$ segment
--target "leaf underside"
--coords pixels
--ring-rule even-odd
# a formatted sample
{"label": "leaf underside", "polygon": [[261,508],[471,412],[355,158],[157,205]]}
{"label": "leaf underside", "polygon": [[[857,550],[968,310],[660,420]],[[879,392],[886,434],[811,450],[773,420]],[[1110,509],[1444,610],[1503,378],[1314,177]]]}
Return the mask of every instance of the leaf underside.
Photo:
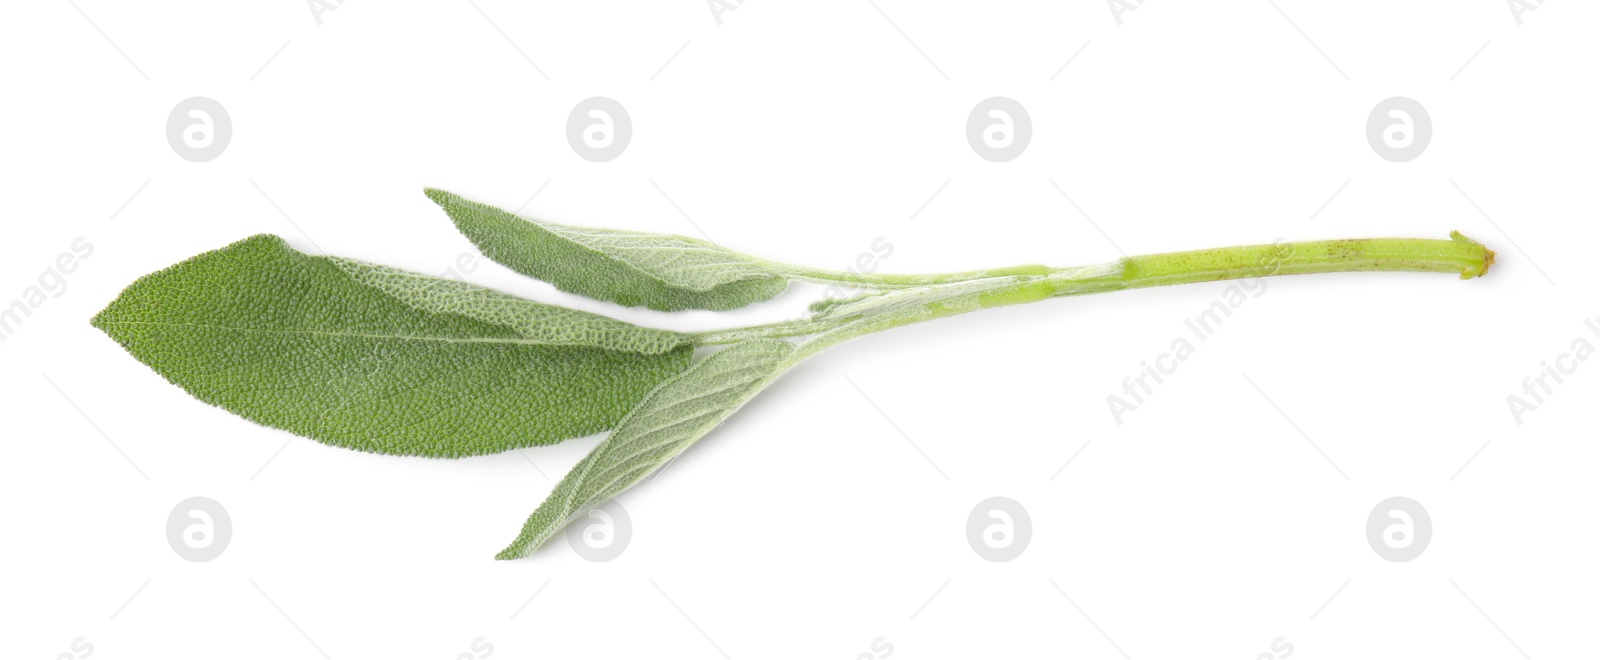
{"label": "leaf underside", "polygon": [[251,420],[337,446],[385,454],[451,457],[491,453],[585,436],[614,427],[655,385],[687,368],[693,351],[687,337],[638,327],[607,318],[516,299],[476,287],[356,262],[300,254],[276,236],[258,235],[138,279],[92,321],[137,358],[199,399]]}
{"label": "leaf underside", "polygon": [[630,306],[641,306],[664,311],[691,309],[730,310],[772,298],[787,288],[788,276],[777,270],[774,264],[703,241],[679,236],[574,227],[525,219],[504,210],[470,201],[445,191],[429,189],[425,193],[447,212],[456,225],[487,257],[519,273],[552,283],[559,290]]}
{"label": "leaf underside", "polygon": [[619,423],[611,435],[575,466],[528,519],[518,537],[496,557],[500,560],[526,557],[568,523],[640,481],[704,436],[799,360],[794,345],[780,340],[760,339],[740,342],[712,355],[662,383]]}

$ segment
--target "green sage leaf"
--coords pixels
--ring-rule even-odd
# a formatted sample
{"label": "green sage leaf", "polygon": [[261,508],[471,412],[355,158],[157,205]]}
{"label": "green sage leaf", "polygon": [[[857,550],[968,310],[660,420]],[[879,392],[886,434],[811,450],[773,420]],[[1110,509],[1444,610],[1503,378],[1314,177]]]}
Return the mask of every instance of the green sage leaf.
{"label": "green sage leaf", "polygon": [[526,522],[519,536],[496,557],[500,560],[526,557],[571,521],[633,486],[704,436],[802,358],[793,344],[775,339],[755,339],[732,344],[662,383],[619,423],[615,431],[569,472]]}
{"label": "green sage leaf", "polygon": [[480,288],[351,261],[300,254],[276,236],[258,235],[138,279],[92,321],[148,366],[200,399],[251,420],[337,446],[378,453],[446,457],[486,454],[593,434],[611,428],[660,382],[687,369],[692,350],[688,337],[641,328],[599,316],[514,299]]}
{"label": "green sage leaf", "polygon": [[425,193],[445,210],[456,225],[487,257],[519,273],[552,283],[558,289],[592,298],[665,311],[689,309],[728,310],[773,298],[787,287],[789,277],[775,264],[703,241],[679,236],[574,227],[532,220],[440,190],[428,189]]}

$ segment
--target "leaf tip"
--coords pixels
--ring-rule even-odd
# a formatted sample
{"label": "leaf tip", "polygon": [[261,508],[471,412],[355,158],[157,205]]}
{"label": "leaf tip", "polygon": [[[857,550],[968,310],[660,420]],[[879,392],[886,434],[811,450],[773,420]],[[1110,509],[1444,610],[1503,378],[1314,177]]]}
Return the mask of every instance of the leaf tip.
{"label": "leaf tip", "polygon": [[543,539],[536,536],[530,536],[526,530],[509,545],[496,554],[494,558],[501,561],[522,559],[531,556],[543,543]]}
{"label": "leaf tip", "polygon": [[423,193],[431,200],[437,204],[444,205],[447,201],[456,196],[448,191],[437,188],[429,187],[425,187]]}
{"label": "leaf tip", "polygon": [[110,335],[109,331],[102,321],[105,314],[105,310],[103,310],[96,314],[89,320],[89,324],[94,328],[106,334]]}
{"label": "leaf tip", "polygon": [[[437,188],[425,187],[424,194],[444,211],[455,226],[460,231],[481,250],[490,250],[484,244],[482,236],[471,230],[469,223],[471,219],[470,212],[476,204],[452,192]],[[486,255],[498,261],[494,254]]]}
{"label": "leaf tip", "polygon": [[292,250],[284,239],[276,235],[265,233],[260,233],[239,240],[225,247],[208,251],[138,278],[123,289],[118,295],[90,319],[91,326],[122,342],[122,338],[117,333],[118,322],[125,314],[130,313],[148,304],[143,293],[177,272],[223,255],[253,250]]}
{"label": "leaf tip", "polygon": [[102,331],[106,331],[105,323],[108,313],[120,298],[120,295],[118,299],[114,299],[103,308],[92,316],[89,322],[91,326]]}

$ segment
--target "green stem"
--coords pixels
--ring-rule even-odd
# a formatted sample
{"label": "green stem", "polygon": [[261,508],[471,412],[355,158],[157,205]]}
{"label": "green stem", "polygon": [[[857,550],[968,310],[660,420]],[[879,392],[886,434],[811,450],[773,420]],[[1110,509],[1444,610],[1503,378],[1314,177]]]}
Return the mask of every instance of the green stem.
{"label": "green stem", "polygon": [[1358,239],[1280,243],[1128,257],[1109,264],[1049,270],[1032,266],[981,272],[1005,274],[959,279],[969,273],[928,276],[935,278],[954,278],[825,304],[809,319],[698,334],[698,344],[721,344],[758,337],[777,338],[816,335],[804,343],[802,352],[807,355],[850,338],[904,325],[990,308],[1035,302],[1046,298],[1168,285],[1295,274],[1372,271],[1456,272],[1463,280],[1484,275],[1494,260],[1494,252],[1455,231],[1449,239]]}
{"label": "green stem", "polygon": [[[1275,275],[1368,271],[1406,271],[1458,273],[1463,280],[1483,275],[1493,262],[1494,253],[1458,232],[1452,232],[1450,240],[1424,239],[1356,239],[1302,242],[1235,247],[1131,257],[1121,260],[1122,270],[1119,289],[1137,288]],[[1060,293],[1064,295],[1081,292],[1068,283]]]}
{"label": "green stem", "polygon": [[774,264],[786,275],[797,280],[823,284],[839,284],[887,290],[1010,276],[1043,276],[1051,273],[1053,269],[1040,265],[1026,265],[1003,268],[936,274],[893,274],[857,273],[810,268],[785,264]]}
{"label": "green stem", "polygon": [[[1121,269],[1123,284],[1085,290],[1072,287],[1071,294],[1272,275],[1362,271],[1459,272],[1463,279],[1482,275],[1493,261],[1493,252],[1455,231],[1450,240],[1428,239],[1354,239],[1267,244],[1129,257],[1110,265]],[[887,290],[1015,276],[1048,276],[1081,269],[1054,269],[1036,265],[936,274],[887,274],[842,272],[780,264],[773,264],[793,279],[828,284],[842,284]]]}

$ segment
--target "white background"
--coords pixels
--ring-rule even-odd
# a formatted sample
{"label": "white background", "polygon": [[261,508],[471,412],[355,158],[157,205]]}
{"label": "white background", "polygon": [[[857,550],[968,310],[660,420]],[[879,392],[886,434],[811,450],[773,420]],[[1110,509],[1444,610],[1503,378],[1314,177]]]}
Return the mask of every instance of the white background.
{"label": "white background", "polygon": [[[890,657],[1257,658],[1282,637],[1295,658],[1558,658],[1588,650],[1599,617],[1594,412],[1600,369],[1585,362],[1518,425],[1505,400],[1588,331],[1596,303],[1596,5],[1553,0],[1517,17],[1505,2],[1147,2],[1119,17],[1101,0],[1064,3],[748,2],[718,17],[703,3],[347,2],[318,16],[303,2],[12,2],[0,27],[5,229],[0,245],[0,306],[21,298],[78,236],[95,250],[0,346],[3,520],[0,644],[8,657],[166,658],[471,657],[564,657],[853,658],[892,643]],[[456,462],[361,455],[258,426],[189,398],[87,323],[135,277],[258,232],[279,233],[297,247],[439,274],[472,248],[420,191],[430,185],[557,222],[685,234],[782,261],[843,270],[880,237],[894,246],[879,272],[938,272],[1026,263],[1098,263],[1133,254],[1272,241],[1371,236],[1441,237],[1456,228],[1500,251],[1489,278],[1465,282],[1435,274],[1355,274],[1273,279],[1119,426],[1105,402],[1226,290],[1221,283],[1060,300],[956,318],[856,340],[799,367],[662,473],[620,498],[633,520],[633,542],[615,561],[588,563],[559,538],[528,561],[491,561],[553,485],[599,438]],[[794,316],[818,290],[804,287],[738,315],[659,314],[576,300],[480,259],[470,281],[658,325],[688,329]],[[217,560],[191,564],[167,546],[165,522],[176,502],[198,494],[218,500],[233,519],[233,540]],[[975,503],[1000,494],[1024,504],[1034,524],[1031,545],[1013,562],[988,563],[967,545],[965,522]],[[615,98],[632,116],[633,142],[611,163],[585,162],[566,143],[566,115],[589,96]],[[1381,160],[1364,137],[1368,111],[1392,95],[1417,99],[1433,120],[1431,145],[1410,163]],[[991,95],[1016,99],[1032,116],[1033,141],[1016,161],[979,159],[965,139],[967,113]],[[1433,540],[1417,560],[1389,563],[1367,545],[1365,519],[1379,500],[1413,497],[1432,515]],[[234,123],[230,146],[206,164],[179,159],[164,136],[167,113],[193,95],[218,100]]]}

